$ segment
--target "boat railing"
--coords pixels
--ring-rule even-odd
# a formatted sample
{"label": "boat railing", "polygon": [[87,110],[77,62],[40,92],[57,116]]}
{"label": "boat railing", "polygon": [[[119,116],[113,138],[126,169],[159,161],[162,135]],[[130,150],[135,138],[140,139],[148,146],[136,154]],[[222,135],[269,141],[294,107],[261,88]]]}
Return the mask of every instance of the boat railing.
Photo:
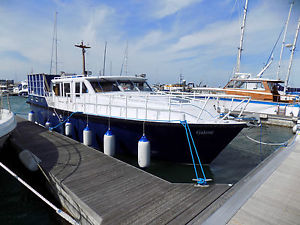
{"label": "boat railing", "polygon": [[300,97],[299,95],[283,94],[285,95],[278,94],[280,95],[273,95],[273,101],[276,102],[280,103],[281,102],[285,102],[293,104],[299,104],[300,102]]}
{"label": "boat railing", "polygon": [[146,94],[131,94],[125,93],[115,94],[73,94],[69,93],[64,97],[53,96],[51,105],[58,108],[70,111],[81,111],[88,114],[101,115],[105,115],[111,117],[119,117],[129,119],[136,119],[156,121],[179,121],[185,119],[191,122],[198,122],[201,120],[209,120],[228,119],[231,113],[239,108],[242,114],[250,99],[251,98],[245,97],[238,104],[234,104],[234,98],[231,98],[231,105],[222,111],[219,99],[223,97],[229,97],[222,95],[218,96],[200,95],[195,94],[189,95],[185,94],[185,95],[154,93],[154,94],[150,92]]}
{"label": "boat railing", "polygon": [[68,78],[72,78],[85,77],[85,75],[79,75],[73,74],[75,75],[68,75],[64,76],[54,77],[54,80],[64,79]]}

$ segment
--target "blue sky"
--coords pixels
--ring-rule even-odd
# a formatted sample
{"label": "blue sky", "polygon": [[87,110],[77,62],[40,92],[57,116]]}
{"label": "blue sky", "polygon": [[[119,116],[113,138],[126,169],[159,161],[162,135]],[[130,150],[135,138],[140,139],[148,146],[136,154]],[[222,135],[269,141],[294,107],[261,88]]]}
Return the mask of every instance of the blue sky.
{"label": "blue sky", "polygon": [[[92,47],[87,53],[87,68],[96,76],[103,67],[103,55],[105,40],[107,44],[106,74],[119,75],[127,42],[128,42],[128,74],[137,74],[146,73],[150,83],[173,83],[178,81],[180,72],[188,82],[203,83],[213,86],[224,86],[230,77],[235,66],[240,36],[240,27],[242,11],[244,0],[100,0],[0,0],[0,7],[0,78],[23,80],[28,73],[49,73],[50,65],[53,33],[54,15],[58,11],[57,23],[58,37],[58,70],[73,73],[78,73],[82,71],[80,50],[73,46],[82,40]],[[287,18],[290,0],[249,0],[244,47],[241,64],[241,72],[257,74],[266,62],[282,28]],[[300,0],[295,2],[289,25],[286,42],[292,43],[300,14]],[[299,40],[294,58],[290,81],[291,85],[300,86],[300,48]],[[281,38],[274,52],[274,60],[271,66],[263,76],[275,79],[277,69],[281,43]],[[285,48],[280,76],[283,80],[286,75],[290,52]]]}

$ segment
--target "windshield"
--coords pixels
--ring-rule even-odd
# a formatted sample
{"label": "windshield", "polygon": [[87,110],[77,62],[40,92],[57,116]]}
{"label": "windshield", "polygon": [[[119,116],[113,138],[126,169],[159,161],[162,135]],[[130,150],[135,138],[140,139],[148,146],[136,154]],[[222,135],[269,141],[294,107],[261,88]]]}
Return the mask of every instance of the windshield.
{"label": "windshield", "polygon": [[118,88],[116,83],[115,82],[105,81],[92,81],[90,82],[92,86],[96,93],[99,92],[104,92],[119,91],[119,88]]}
{"label": "windshield", "polygon": [[126,91],[124,92],[131,91],[151,91],[151,89],[149,85],[145,82],[133,82],[129,80],[125,81],[119,81],[121,80],[115,81],[111,81],[100,80],[96,81],[90,81],[91,84],[96,93],[101,92],[121,91]]}

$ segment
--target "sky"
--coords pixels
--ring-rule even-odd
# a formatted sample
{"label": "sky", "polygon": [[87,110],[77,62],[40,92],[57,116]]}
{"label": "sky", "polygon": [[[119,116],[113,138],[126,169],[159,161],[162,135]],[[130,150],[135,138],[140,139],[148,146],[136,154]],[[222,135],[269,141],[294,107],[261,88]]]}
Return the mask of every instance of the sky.
{"label": "sky", "polygon": [[[224,86],[231,77],[236,65],[243,11],[245,0],[90,0],[0,0],[0,78],[6,79],[25,80],[28,73],[50,73],[51,56],[56,54],[52,50],[55,15],[57,11],[57,59],[58,71],[64,71],[68,73],[82,73],[82,63],[81,50],[73,46],[82,41],[91,48],[86,53],[87,70],[92,71],[93,75],[103,74],[104,48],[107,41],[107,49],[105,69],[104,75],[120,75],[122,68],[122,75],[146,74],[150,83],[174,83],[179,82],[180,73],[186,81],[209,86],[220,87]],[[273,52],[273,60],[271,65],[262,76],[268,78],[276,78],[279,58],[283,35],[278,39],[286,21],[291,1],[287,0],[249,0],[240,72],[250,73],[254,76],[259,73],[266,63],[277,40],[278,42]],[[300,14],[300,0],[296,0],[292,12],[287,32],[286,43],[293,43]],[[289,82],[291,86],[300,86],[300,39],[297,43]],[[290,58],[290,49],[285,47],[283,53],[280,74],[281,80],[285,79]],[[51,57],[53,64],[51,71],[55,71],[55,57]],[[127,57],[127,63],[123,62]]]}

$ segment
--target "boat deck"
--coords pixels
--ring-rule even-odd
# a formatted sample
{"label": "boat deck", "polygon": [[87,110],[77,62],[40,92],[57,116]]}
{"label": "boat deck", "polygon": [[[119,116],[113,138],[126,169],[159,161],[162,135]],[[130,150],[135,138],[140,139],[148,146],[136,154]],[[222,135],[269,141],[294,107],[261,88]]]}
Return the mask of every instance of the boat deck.
{"label": "boat deck", "polygon": [[197,188],[190,184],[170,183],[114,158],[108,156],[99,151],[95,150],[56,132],[50,132],[44,128],[33,123],[17,117],[18,124],[11,138],[13,144],[22,149],[28,149],[42,160],[41,165],[45,173],[49,177],[62,204],[81,224],[182,224],[193,223],[193,219],[197,217],[197,222],[203,221],[207,218],[223,204],[226,199],[223,195],[231,188],[226,184],[214,184],[207,188]]}

